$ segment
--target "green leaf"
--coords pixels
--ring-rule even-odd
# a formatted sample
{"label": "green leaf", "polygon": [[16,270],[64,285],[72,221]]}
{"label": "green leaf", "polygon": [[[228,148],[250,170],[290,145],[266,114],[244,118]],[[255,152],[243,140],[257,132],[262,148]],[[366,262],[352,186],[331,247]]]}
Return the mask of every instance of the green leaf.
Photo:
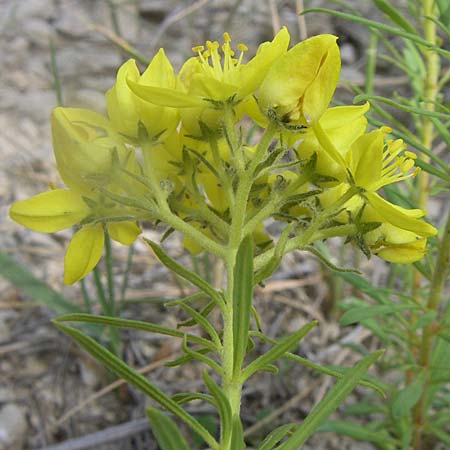
{"label": "green leaf", "polygon": [[9,281],[15,286],[32,298],[42,304],[47,306],[53,311],[59,314],[75,312],[82,312],[81,308],[72,302],[37,278],[25,267],[18,263],[6,253],[0,252],[0,275]]}
{"label": "green leaf", "polygon": [[266,437],[257,449],[258,450],[272,450],[275,445],[277,444],[289,433],[298,425],[294,423],[290,423],[288,424],[282,425],[278,427],[267,435]]}
{"label": "green leaf", "polygon": [[327,256],[320,252],[320,250],[316,247],[312,245],[308,245],[303,248],[303,250],[308,251],[313,254],[327,267],[334,271],[339,272],[350,272],[359,274],[362,273],[355,269],[345,268],[339,267],[333,264],[327,257]]}
{"label": "green leaf", "polygon": [[425,429],[436,437],[443,443],[450,446],[450,435],[447,430],[436,427],[431,425],[427,425]]}
{"label": "green leaf", "polygon": [[184,338],[182,344],[182,350],[188,355],[194,359],[198,360],[202,362],[210,367],[219,374],[223,377],[223,370],[221,366],[217,362],[211,358],[207,356],[202,352],[190,349],[187,342],[187,338]]}
{"label": "green leaf", "polygon": [[409,413],[409,412],[419,400],[423,391],[424,384],[426,380],[427,376],[427,372],[423,369],[414,379],[411,383],[402,389],[397,392],[394,397],[391,407],[392,416],[396,419],[398,419],[404,416]]}
{"label": "green leaf", "polygon": [[439,19],[447,28],[450,27],[450,2],[449,4],[447,0],[436,0],[440,15]]}
{"label": "green leaf", "polygon": [[367,305],[367,306],[351,308],[351,309],[345,312],[339,321],[342,326],[346,326],[355,323],[360,322],[366,319],[375,317],[388,315],[399,311],[408,310],[412,310],[420,308],[416,305],[398,305],[392,304],[390,305],[377,305],[373,306]]}
{"label": "green leaf", "polygon": [[224,308],[224,301],[221,295],[207,282],[194,272],[188,269],[169,256],[162,248],[152,241],[144,238],[145,242],[150,246],[162,264],[169,268],[169,269],[196,286],[208,295],[212,299],[214,300],[219,307]]}
{"label": "green leaf", "polygon": [[442,171],[421,159],[419,158],[418,158],[414,160],[415,166],[419,167],[426,172],[436,176],[441,179],[446,181],[450,181],[450,175],[449,175],[443,171]]}
{"label": "green leaf", "polygon": [[239,417],[240,416],[235,415],[233,418],[232,436],[230,448],[234,450],[246,450],[246,446],[243,435],[243,430],[241,421]]}
{"label": "green leaf", "polygon": [[388,433],[384,430],[371,431],[367,425],[362,425],[354,422],[342,421],[328,421],[317,430],[320,432],[333,432],[351,437],[351,438],[365,442],[373,442],[380,450],[396,450],[396,441],[390,437]]}
{"label": "green leaf", "polygon": [[[289,352],[285,352],[284,358],[291,360],[317,371],[317,372],[337,378],[343,378],[347,368],[340,367],[335,369],[329,367],[325,367],[310,361],[304,358]],[[386,398],[385,390],[386,390],[390,387],[383,384],[377,380],[370,380],[365,378],[360,381],[361,386],[369,387],[379,394],[382,398]],[[260,332],[252,331],[252,335],[257,336],[265,342],[268,342],[272,344],[276,344],[276,340],[272,339]]]}
{"label": "green leaf", "polygon": [[310,8],[304,10],[301,14],[314,13],[325,13],[364,25],[370,28],[388,32],[393,34],[410,40],[427,48],[433,49],[435,52],[450,58],[450,52],[439,47],[417,35],[408,32],[400,28],[392,26],[352,14],[336,11],[324,8]]}
{"label": "green leaf", "polygon": [[54,322],[57,327],[63,332],[71,337],[85,350],[99,362],[109,369],[114,373],[145,394],[182,420],[188,426],[203,438],[208,445],[213,449],[218,449],[218,444],[211,434],[193,417],[183,409],[173,400],[165,394],[157,387],[141,374],[130,367],[112,353],[99,344],[93,339],[76,329],[58,322]]}
{"label": "green leaf", "polygon": [[441,113],[411,106],[406,105],[385,97],[365,94],[361,94],[354,97],[354,103],[365,101],[377,101],[397,108],[404,111],[422,116],[426,116],[434,118],[439,118],[450,119],[450,115],[446,113]]}
{"label": "green leaf", "polygon": [[162,450],[189,450],[189,446],[181,434],[175,423],[166,415],[158,410],[158,409],[150,407],[146,409],[147,416],[151,426],[153,434]]}
{"label": "green leaf", "polygon": [[312,321],[312,322],[302,327],[302,328],[281,340],[265,353],[252,362],[244,368],[241,375],[242,381],[246,380],[250,376],[257,371],[262,369],[269,365],[293,347],[313,328],[317,325],[318,321]]}
{"label": "green leaf", "polygon": [[233,348],[234,346],[233,361],[234,375],[238,376],[240,372],[246,353],[247,346],[253,295],[253,240],[250,234],[243,239],[236,256],[236,261],[234,269],[233,304]]}
{"label": "green leaf", "polygon": [[210,395],[202,393],[188,392],[184,393],[178,393],[174,394],[171,398],[179,404],[183,404],[191,401],[198,400],[205,401],[209,403],[214,406],[216,406],[216,403],[213,397]]}
{"label": "green leaf", "polygon": [[185,337],[193,342],[204,345],[214,351],[215,349],[214,345],[208,340],[193,334],[186,333],[166,327],[148,322],[105,316],[80,313],[76,314],[67,314],[54,319],[55,322],[67,322],[69,321],[87,323],[92,323],[100,325],[107,325],[124,328],[136,329],[153,333],[176,337],[183,339]]}
{"label": "green leaf", "polygon": [[435,310],[429,310],[420,316],[416,321],[411,328],[412,331],[416,331],[416,330],[424,328],[425,326],[431,322],[436,319],[437,313]]}
{"label": "green leaf", "polygon": [[232,421],[232,414],[231,407],[228,400],[223,391],[214,381],[205,370],[203,373],[203,379],[207,388],[215,400],[216,400],[217,408],[220,418],[221,429],[220,433],[221,435],[220,442],[228,442],[231,437],[232,433],[233,426]]}
{"label": "green leaf", "polygon": [[368,369],[385,350],[379,350],[365,357],[347,372],[345,376],[334,385],[320,402],[315,406],[302,423],[287,441],[275,449],[277,450],[298,450],[301,446],[314,432],[320,425],[345,399],[359,382],[362,377]]}
{"label": "green leaf", "polygon": [[192,318],[211,338],[215,345],[218,351],[221,347],[221,342],[219,336],[214,328],[204,316],[193,308],[186,304],[180,304],[181,308],[187,312]]}
{"label": "green leaf", "polygon": [[398,7],[394,7],[389,1],[385,0],[374,0],[375,5],[384,13],[390,18],[392,22],[398,25],[405,30],[411,34],[418,35],[416,29],[407,21],[403,15],[398,12]]}

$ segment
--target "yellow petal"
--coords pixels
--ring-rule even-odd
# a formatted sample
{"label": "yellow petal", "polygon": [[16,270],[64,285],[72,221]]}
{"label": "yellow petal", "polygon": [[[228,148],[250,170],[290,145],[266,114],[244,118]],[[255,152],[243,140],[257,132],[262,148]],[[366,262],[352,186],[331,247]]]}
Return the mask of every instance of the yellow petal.
{"label": "yellow petal", "polygon": [[141,84],[162,87],[174,88],[176,84],[176,78],[174,74],[173,68],[170,62],[166,56],[164,51],[161,47],[152,59],[149,65],[142,75],[139,81]]}
{"label": "yellow petal", "polygon": [[424,256],[425,252],[426,243],[426,239],[421,239],[416,241],[405,244],[387,246],[381,249],[374,252],[377,256],[390,262],[403,264],[407,263],[411,263],[420,260]]}
{"label": "yellow petal", "polygon": [[[285,54],[276,59],[263,81],[259,90],[259,103],[264,113],[269,109],[276,109],[280,117],[295,122],[315,122],[325,110],[335,89],[340,69],[340,58],[335,36],[323,34],[305,40],[296,45]],[[317,83],[313,82],[317,77]]]}
{"label": "yellow petal", "polygon": [[131,80],[128,80],[128,84],[131,90],[139,97],[143,100],[156,105],[178,108],[186,108],[206,106],[207,102],[197,97],[193,97],[179,90],[159,87],[142,85]]}
{"label": "yellow petal", "polygon": [[137,223],[129,221],[124,222],[112,222],[107,224],[107,229],[109,234],[112,239],[124,245],[129,245],[133,243],[141,232],[141,231]]}
{"label": "yellow petal", "polygon": [[104,243],[104,233],[102,225],[99,224],[94,226],[84,226],[74,234],[67,248],[64,260],[64,284],[71,284],[82,278],[96,266],[101,256]]}
{"label": "yellow petal", "polygon": [[247,63],[241,66],[241,70],[237,73],[238,79],[234,80],[239,87],[238,94],[238,98],[242,99],[255,92],[260,85],[274,61],[283,54],[285,54],[288,47],[290,38],[289,33],[286,27],[282,27],[271,42],[262,43],[259,47],[255,56]]}
{"label": "yellow petal", "polygon": [[56,189],[38,194],[28,199],[16,202],[10,207],[9,216],[15,221],[26,227],[36,231],[47,232],[54,232],[71,226],[78,223],[89,214],[89,209],[81,198],[79,194],[68,190],[60,189]]}
{"label": "yellow petal", "polygon": [[413,232],[422,237],[432,236],[436,234],[437,230],[430,224],[422,220],[416,219],[418,212],[417,210],[407,210],[396,205],[394,205],[384,199],[377,194],[372,192],[366,192],[365,194],[370,204],[384,220],[399,228]]}

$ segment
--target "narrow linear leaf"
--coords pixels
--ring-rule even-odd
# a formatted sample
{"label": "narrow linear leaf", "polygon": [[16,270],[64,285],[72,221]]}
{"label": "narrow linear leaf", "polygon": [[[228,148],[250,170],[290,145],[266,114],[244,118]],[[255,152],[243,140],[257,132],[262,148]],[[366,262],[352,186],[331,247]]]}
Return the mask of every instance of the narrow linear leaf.
{"label": "narrow linear leaf", "polygon": [[393,305],[381,305],[357,307],[351,309],[345,312],[339,321],[342,326],[346,326],[355,323],[360,322],[366,319],[375,317],[388,315],[399,311],[408,310],[414,310],[420,307],[416,305]]}
{"label": "narrow linear leaf", "polygon": [[150,246],[162,264],[183,278],[195,285],[213,299],[219,307],[224,308],[224,301],[221,295],[207,282],[194,272],[188,269],[169,256],[163,249],[154,242],[148,239],[144,239],[146,243]]}
{"label": "narrow linear leaf", "polygon": [[42,304],[45,305],[58,314],[77,312],[82,312],[81,308],[75,304],[34,276],[28,269],[17,262],[6,253],[0,252],[0,276],[6,279],[19,289],[32,298]]}
{"label": "narrow linear leaf", "polygon": [[193,308],[186,304],[180,304],[181,308],[189,314],[192,318],[211,338],[215,345],[218,351],[221,347],[221,342],[218,334],[214,328],[204,316]]}
{"label": "narrow linear leaf", "polygon": [[396,419],[398,419],[404,416],[409,413],[409,412],[420,399],[427,376],[427,372],[423,369],[412,382],[402,389],[398,391],[393,400],[391,407],[392,416]]}
{"label": "narrow linear leaf", "polygon": [[416,29],[407,21],[403,15],[399,13],[398,8],[393,6],[389,1],[385,0],[374,0],[375,5],[393,21],[396,24],[411,34],[418,35]]}
{"label": "narrow linear leaf", "polygon": [[[328,367],[322,366],[298,355],[288,352],[287,352],[282,356],[285,358],[303,365],[304,366],[323,374],[337,378],[343,378],[347,369],[348,368],[342,368],[342,372]],[[362,378],[359,384],[372,389],[379,394],[381,398],[386,398],[386,394],[385,392],[389,387],[388,385],[384,385],[377,380],[371,380],[364,378]],[[276,344],[276,340],[272,339],[260,332],[252,331],[252,335],[257,336],[265,342]]]}
{"label": "narrow linear leaf", "polygon": [[[213,309],[216,304],[214,300],[210,300],[200,311],[200,314],[204,317],[206,318]],[[182,322],[180,322],[177,326],[178,328],[183,327],[187,327],[195,325],[196,322],[192,319],[189,319]]]}
{"label": "narrow linear leaf", "polygon": [[221,438],[221,442],[228,442],[231,437],[232,429],[232,414],[231,407],[228,400],[223,391],[214,381],[209,375],[206,371],[203,371],[203,379],[207,388],[216,401],[217,405],[217,409],[220,416],[221,432],[220,430]]}
{"label": "narrow linear leaf", "polygon": [[[187,354],[170,361],[169,361],[164,364],[167,367],[174,367],[185,364],[185,363],[194,359],[196,359],[191,354]],[[207,354],[211,351],[209,348],[203,347],[202,348],[196,349],[195,352],[197,354],[199,353],[203,355]]]}
{"label": "narrow linear leaf", "polygon": [[218,444],[212,435],[193,417],[183,409],[173,400],[165,394],[145,377],[127,365],[112,353],[99,344],[93,339],[74,328],[57,322],[53,323],[63,332],[71,337],[85,350],[99,362],[106,366],[110,370],[147,395],[169,411],[181,419],[188,426],[203,438],[208,445],[213,449],[218,449]]}
{"label": "narrow linear leaf", "polygon": [[237,253],[234,271],[234,277],[235,283],[233,287],[233,344],[234,348],[233,359],[234,374],[238,375],[240,371],[246,352],[252,305],[253,293],[253,241],[251,235],[247,235],[243,240]]}
{"label": "narrow linear leaf", "polygon": [[426,428],[429,432],[435,436],[444,443],[450,446],[450,435],[445,429],[436,427],[437,426],[428,425]]}
{"label": "narrow linear leaf", "polygon": [[276,448],[276,450],[298,450],[301,446],[316,430],[320,425],[345,399],[359,382],[368,369],[385,350],[379,350],[365,357],[361,360],[351,369],[347,372],[345,376],[332,387],[325,396],[313,409],[308,415],[299,427],[286,442]]}
{"label": "narrow linear leaf", "polygon": [[126,328],[136,329],[164,335],[176,337],[184,339],[185,337],[193,342],[204,345],[213,350],[215,350],[215,346],[209,341],[199,336],[183,332],[159,325],[147,322],[134,320],[124,319],[113,317],[87,314],[83,313],[76,314],[67,314],[54,319],[55,322],[68,322],[68,321],[98,324],[101,325],[107,325]]}
{"label": "narrow linear leaf", "polygon": [[365,94],[360,94],[354,97],[354,102],[356,103],[364,101],[377,101],[410,113],[417,114],[423,116],[427,116],[435,118],[439,118],[450,119],[450,114],[431,111],[421,108],[417,108],[400,103],[393,100],[385,97]]}
{"label": "narrow linear leaf", "polygon": [[241,375],[242,380],[245,380],[257,371],[269,365],[298,343],[309,331],[317,325],[318,321],[312,321],[312,322],[302,327],[302,328],[281,340],[269,350],[244,368]]}
{"label": "narrow linear leaf", "polygon": [[313,254],[326,266],[332,270],[338,272],[349,272],[353,273],[362,274],[358,270],[349,268],[345,268],[339,267],[333,264],[324,254],[320,252],[320,250],[315,247],[311,245],[309,245],[304,247],[304,250],[309,252]]}
{"label": "narrow linear leaf", "polygon": [[368,27],[391,33],[405,38],[422,45],[427,48],[433,49],[437,53],[450,57],[450,52],[434,45],[416,34],[410,33],[400,28],[389,25],[352,14],[332,10],[324,8],[309,8],[304,10],[301,14],[316,13],[323,13],[328,14],[358,23],[360,23]]}
{"label": "narrow linear leaf", "polygon": [[160,411],[158,409],[149,407],[146,411],[147,416],[151,426],[154,435],[161,449],[162,450],[189,450],[188,444],[183,437],[175,423],[170,418]]}
{"label": "narrow linear leaf", "polygon": [[320,432],[333,432],[351,437],[351,438],[365,442],[371,442],[375,444],[382,450],[394,450],[396,447],[396,441],[389,436],[388,433],[383,430],[371,431],[367,426],[352,422],[344,421],[328,421],[317,430]]}
{"label": "narrow linear leaf", "polygon": [[235,415],[233,418],[232,423],[232,433],[231,446],[230,448],[234,450],[246,450],[246,446],[243,435],[243,430],[241,421],[239,417],[240,416]]}
{"label": "narrow linear leaf", "polygon": [[180,393],[174,394],[171,398],[179,404],[183,404],[191,401],[198,400],[204,401],[216,407],[216,403],[214,399],[211,395],[202,393],[194,393],[188,392],[186,393]]}
{"label": "narrow linear leaf", "polygon": [[446,181],[450,181],[450,175],[442,171],[421,159],[417,158],[414,162],[415,166],[419,167],[426,172],[436,176],[437,177],[441,179]]}
{"label": "narrow linear leaf", "polygon": [[275,445],[277,444],[289,433],[298,425],[294,423],[290,423],[288,424],[282,425],[274,430],[268,434],[260,445],[256,450],[272,450]]}
{"label": "narrow linear leaf", "polygon": [[182,350],[188,355],[197,360],[202,362],[211,368],[223,377],[223,370],[221,366],[215,361],[201,352],[197,352],[196,350],[191,350],[188,345],[186,337],[182,343]]}

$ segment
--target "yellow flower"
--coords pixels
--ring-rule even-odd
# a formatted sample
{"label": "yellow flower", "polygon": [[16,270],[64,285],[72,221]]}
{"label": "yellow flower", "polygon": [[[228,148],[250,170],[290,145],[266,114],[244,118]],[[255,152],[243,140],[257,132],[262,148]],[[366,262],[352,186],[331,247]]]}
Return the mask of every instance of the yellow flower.
{"label": "yellow flower", "polygon": [[129,168],[134,165],[134,155],[131,150],[126,148],[121,137],[113,129],[109,121],[104,117],[92,111],[84,109],[56,107],[53,111],[50,118],[52,131],[53,147],[59,173],[66,186],[73,190],[84,194],[88,194],[97,189],[99,185],[105,186],[113,181],[112,172],[114,157],[116,155],[121,165]]}
{"label": "yellow flower", "polygon": [[178,113],[176,109],[157,106],[142,100],[134,94],[128,85],[127,79],[138,85],[171,89],[176,87],[176,78],[171,65],[165,54],[161,48],[154,57],[145,71],[141,76],[134,60],[130,59],[119,68],[115,84],[106,94],[107,111],[114,129],[123,135],[133,138],[139,137],[140,125],[144,126],[149,136],[156,136],[167,130],[171,132],[178,124]]}
{"label": "yellow flower", "polygon": [[217,127],[223,114],[216,110],[211,101],[222,102],[234,97],[236,103],[248,99],[257,89],[274,60],[286,51],[289,41],[289,34],[286,28],[282,28],[271,42],[261,44],[255,56],[247,63],[243,63],[243,55],[247,48],[244,44],[238,44],[240,55],[235,59],[235,53],[230,44],[231,40],[228,33],[224,33],[224,41],[221,47],[217,41],[207,41],[206,46],[199,46],[192,48],[198,55],[187,60],[179,72],[177,88],[150,86],[135,82],[128,77],[128,83],[132,91],[139,97],[146,101],[156,105],[180,108],[184,127],[191,132],[199,130],[198,125],[199,119],[212,127]]}
{"label": "yellow flower", "polygon": [[[339,153],[344,156],[354,141],[366,131],[367,124],[367,120],[364,115],[369,108],[369,103],[363,105],[353,106],[340,106],[327,109],[319,120],[319,123],[330,139]],[[333,160],[320,144],[313,130],[308,127],[302,134],[290,133],[286,133],[288,140],[292,141],[299,140],[297,148],[297,153],[300,158],[309,159],[316,152],[317,158],[316,170],[318,174],[333,177],[340,181],[344,181],[347,176],[345,169]]]}
{"label": "yellow flower", "polygon": [[[54,189],[14,203],[10,207],[9,216],[16,222],[35,231],[50,232],[58,231],[80,223],[95,213],[77,192],[64,189]],[[81,227],[73,236],[68,246],[64,261],[64,282],[70,284],[82,278],[95,267],[101,257],[104,240],[103,223],[96,223],[95,225],[87,224]],[[140,229],[135,222],[127,221],[105,223],[106,228],[113,239],[125,245],[130,245],[140,233]]]}
{"label": "yellow flower", "polygon": [[340,56],[335,35],[323,34],[305,40],[294,46],[285,54],[279,57],[272,65],[260,87],[258,97],[259,106],[265,114],[275,111],[279,119],[283,122],[306,125],[317,122],[328,106],[337,84],[340,70]]}

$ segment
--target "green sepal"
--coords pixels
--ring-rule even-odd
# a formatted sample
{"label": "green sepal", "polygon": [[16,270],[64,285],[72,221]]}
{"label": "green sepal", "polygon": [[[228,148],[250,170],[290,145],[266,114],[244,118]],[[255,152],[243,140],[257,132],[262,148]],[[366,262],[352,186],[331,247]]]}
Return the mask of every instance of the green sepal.
{"label": "green sepal", "polygon": [[210,298],[214,300],[221,309],[224,307],[224,301],[222,295],[218,292],[207,282],[194,272],[188,269],[169,256],[161,247],[151,240],[144,238],[145,242],[150,246],[161,263],[180,276],[193,284],[207,294]]}
{"label": "green sepal", "polygon": [[227,398],[223,391],[214,381],[209,375],[206,371],[203,371],[203,379],[206,386],[209,391],[215,400],[217,405],[217,409],[220,417],[221,430],[220,431],[220,442],[228,442],[231,437],[233,425],[232,424],[232,412],[231,407]]}
{"label": "green sepal", "polygon": [[278,444],[286,435],[290,434],[297,425],[298,424],[292,423],[287,423],[289,424],[282,425],[278,427],[268,434],[263,441],[258,447],[257,450],[272,450],[276,444]]}
{"label": "green sepal", "polygon": [[345,399],[359,382],[368,369],[385,350],[380,350],[366,356],[356,364],[332,387],[321,401],[317,404],[287,441],[275,448],[278,450],[298,450],[303,444],[314,432],[321,424]]}
{"label": "green sepal", "polygon": [[99,344],[93,339],[74,328],[54,321],[55,326],[76,341],[79,345],[98,361],[114,373],[145,394],[182,420],[188,426],[203,438],[208,445],[215,449],[218,449],[218,444],[212,435],[193,417],[145,377],[130,367],[112,353]]}
{"label": "green sepal", "polygon": [[153,434],[160,447],[161,450],[189,450],[189,446],[181,434],[175,423],[166,415],[157,409],[149,406],[146,410],[146,414],[151,426]]}
{"label": "green sepal", "polygon": [[300,340],[313,328],[317,325],[318,321],[312,321],[312,322],[302,327],[302,328],[281,340],[265,353],[252,362],[243,369],[241,376],[242,381],[244,381],[257,371],[267,366],[286,353],[290,349],[299,343]]}
{"label": "green sepal", "polygon": [[253,295],[253,240],[250,234],[243,239],[237,253],[234,269],[233,304],[233,361],[234,375],[239,376],[242,364],[246,354],[247,346]]}

